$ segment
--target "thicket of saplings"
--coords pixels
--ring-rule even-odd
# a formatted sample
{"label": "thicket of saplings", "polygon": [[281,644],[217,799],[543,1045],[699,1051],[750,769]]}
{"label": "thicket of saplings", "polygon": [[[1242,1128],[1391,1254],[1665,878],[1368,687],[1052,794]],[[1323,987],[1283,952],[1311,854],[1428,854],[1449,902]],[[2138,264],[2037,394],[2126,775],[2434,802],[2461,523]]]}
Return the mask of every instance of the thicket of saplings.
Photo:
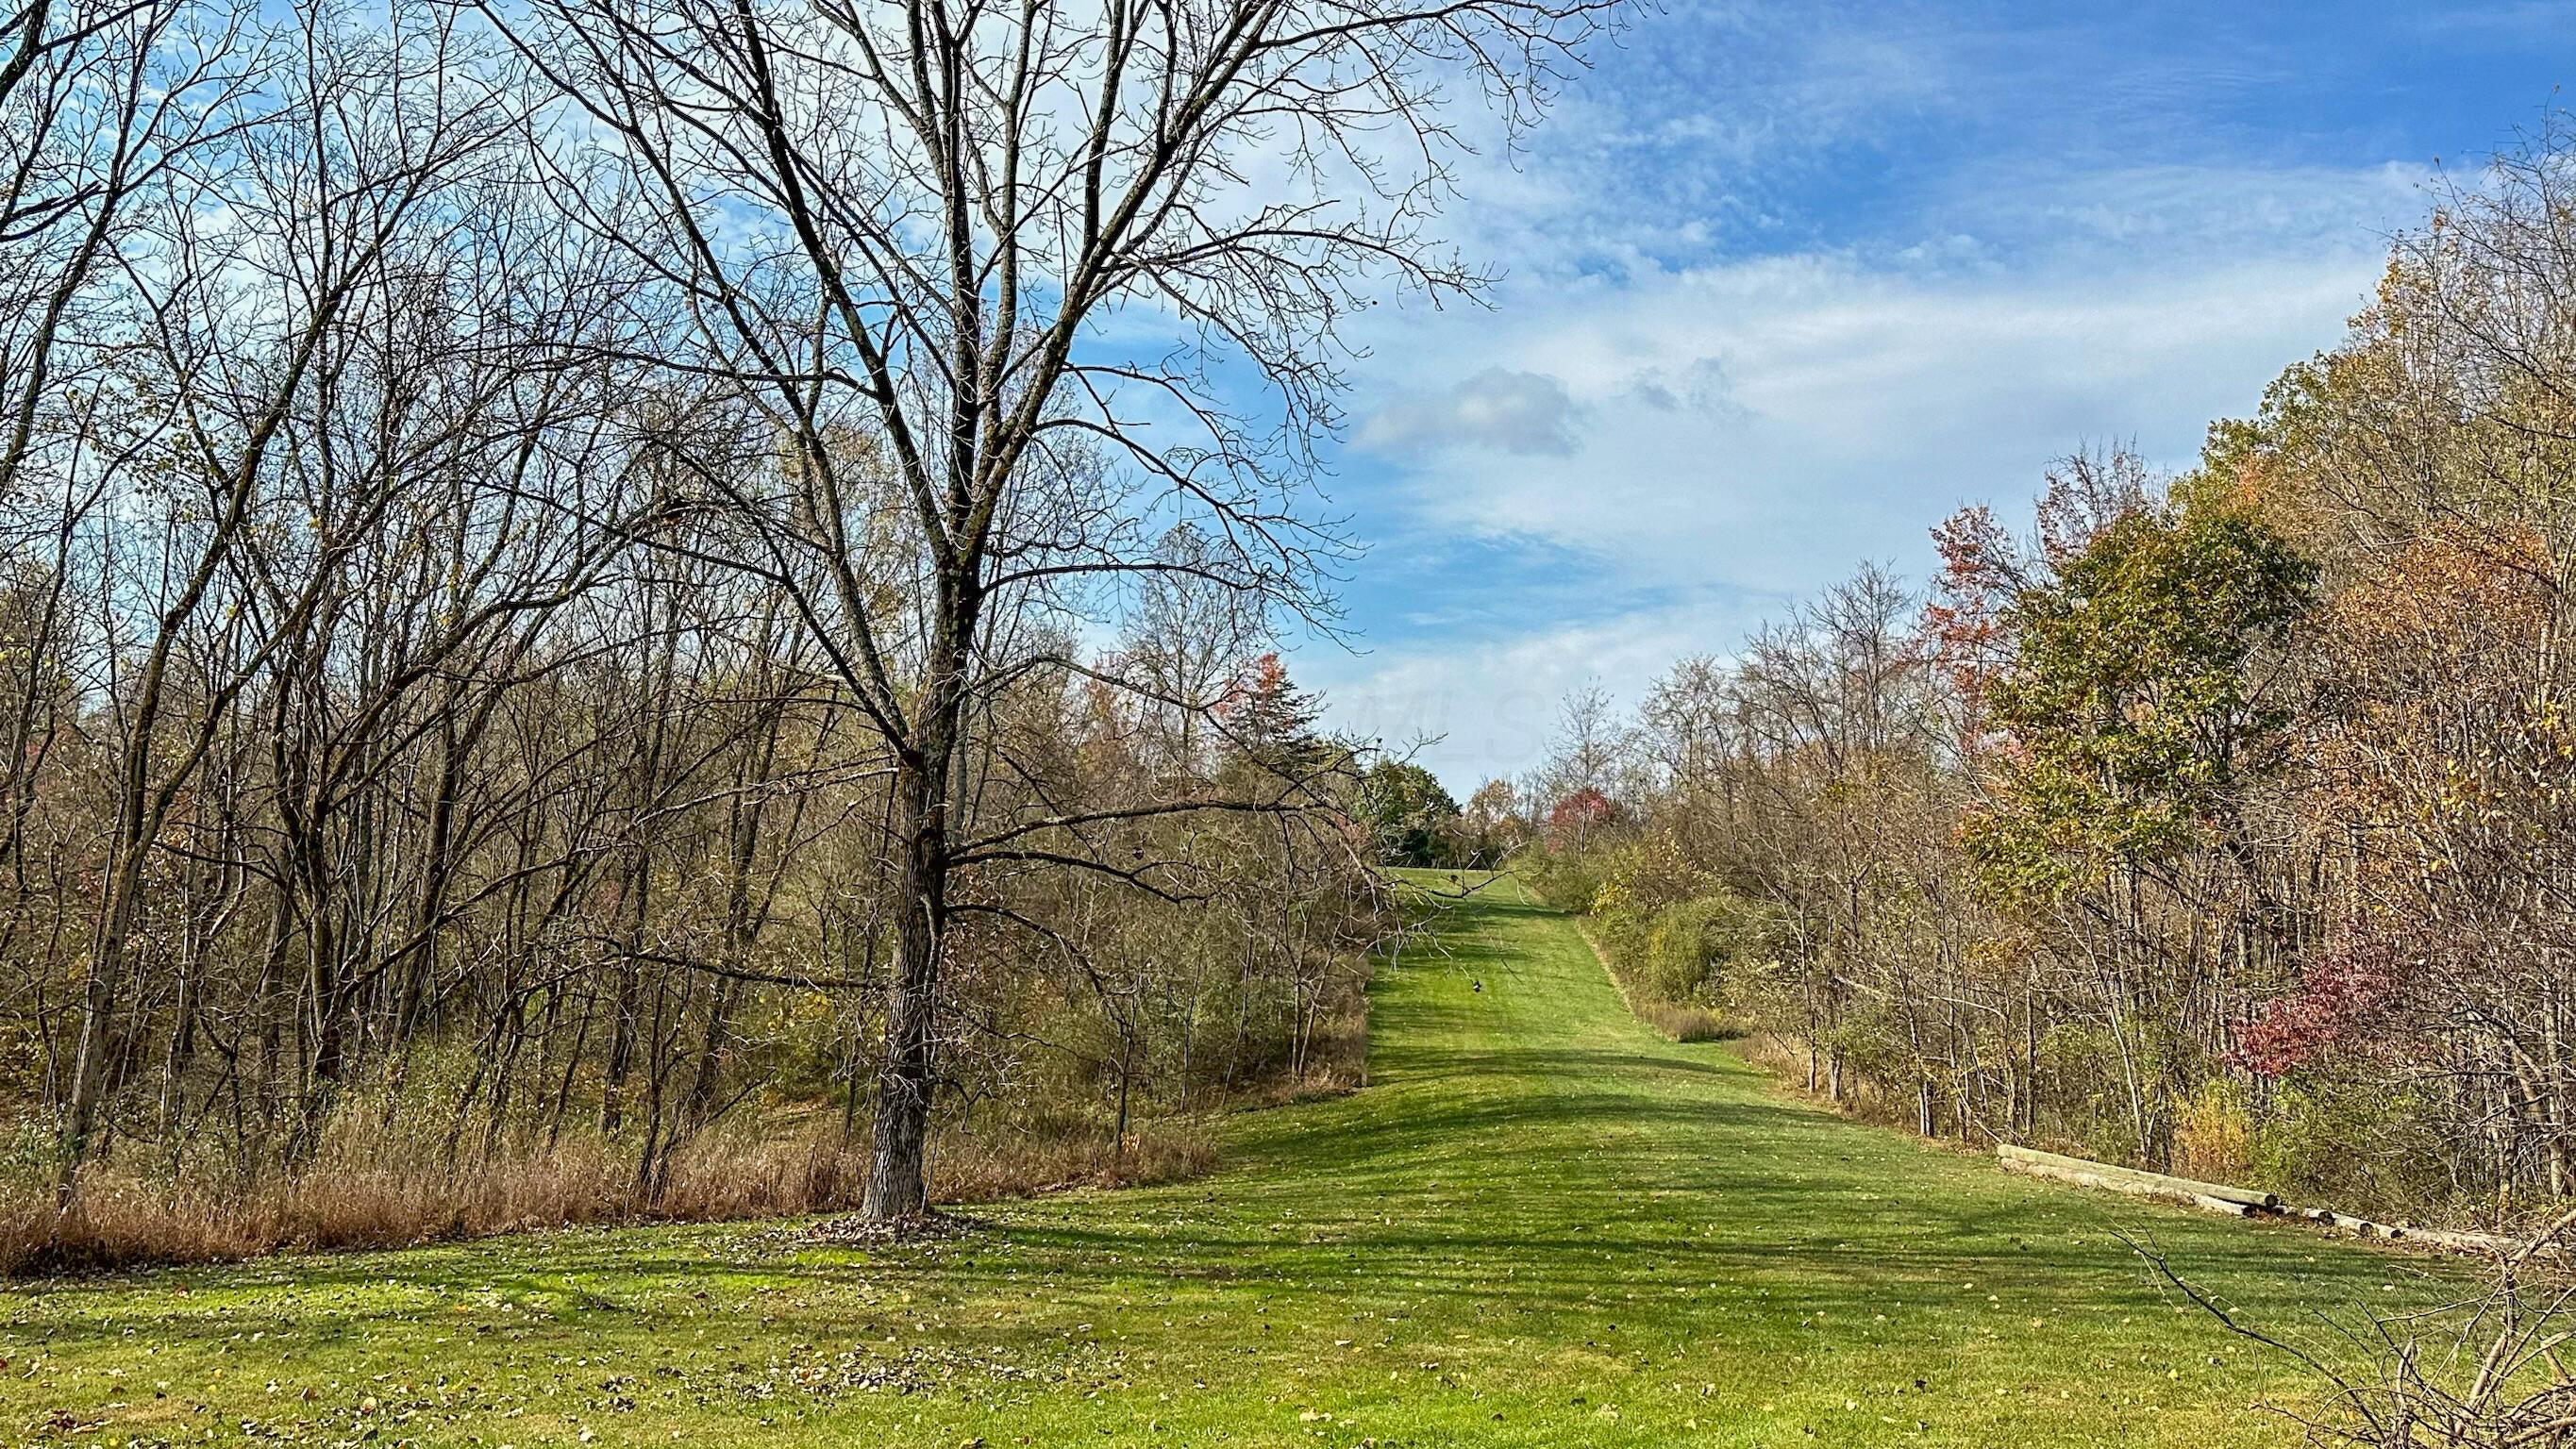
{"label": "thicket of saplings", "polygon": [[2565,647],[2576,604],[2576,149],[2562,125],[2454,192],[2392,252],[2378,296],[2336,348],[2283,374],[2252,419],[2217,424],[2197,468],[2166,481],[2117,451],[2075,459],[2051,474],[2026,540],[1972,508],[1936,531],[1945,567],[1921,598],[1872,569],[1754,636],[1735,659],[1677,665],[1627,719],[1588,695],[1571,702],[1550,767],[1528,791],[1490,787],[1459,828],[1523,830],[1530,874],[1553,901],[1582,911],[1637,991],[1756,1030],[1810,1088],[1931,1137],[2043,1144],[2371,1213],[2522,1224],[2576,1188],[2576,657]]}
{"label": "thicket of saplings", "polygon": [[[527,679],[329,738],[351,698],[329,682],[256,681],[222,714],[188,720],[217,758],[165,830],[139,932],[150,944],[125,1006],[104,1130],[68,1219],[58,1210],[53,1100],[70,1047],[64,981],[74,973],[101,774],[84,709],[67,698],[24,813],[10,941],[16,989],[4,1091],[19,1112],[0,1260],[33,1266],[404,1241],[531,1224],[802,1212],[856,1205],[861,1187],[889,940],[882,768],[828,705],[778,688],[772,661],[643,626],[657,606],[635,598],[623,644],[594,635],[582,659],[528,662]],[[1364,959],[1387,919],[1343,825],[1270,817],[1141,822],[1099,842],[1159,868],[1167,893],[1037,871],[990,880],[962,902],[946,949],[952,1002],[932,1173],[943,1200],[1190,1173],[1208,1162],[1204,1112],[1251,1095],[1346,1085],[1360,1071]],[[1246,675],[1236,734],[1211,744],[1035,672],[983,725],[1052,763],[1039,787],[1058,808],[1109,804],[1178,771],[1213,789],[1279,778],[1257,759],[1260,715],[1292,697],[1275,668]],[[360,760],[319,805],[295,762]],[[1276,739],[1277,753],[1321,761],[1334,747],[1302,733]],[[1006,913],[1044,923],[1045,936],[993,923]]]}

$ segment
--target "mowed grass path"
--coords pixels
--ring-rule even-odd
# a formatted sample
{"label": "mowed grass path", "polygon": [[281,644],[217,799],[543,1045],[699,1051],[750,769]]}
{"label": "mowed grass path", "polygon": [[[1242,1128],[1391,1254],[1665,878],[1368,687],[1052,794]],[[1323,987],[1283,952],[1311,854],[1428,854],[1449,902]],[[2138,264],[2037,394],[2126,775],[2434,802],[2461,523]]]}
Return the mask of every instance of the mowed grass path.
{"label": "mowed grass path", "polygon": [[1373,1001],[1373,1085],[1348,1098],[1243,1116],[1222,1174],[1195,1184],[996,1206],[989,1234],[891,1251],[808,1245],[775,1225],[547,1233],[447,1247],[38,1286],[1,1298],[0,1441],[473,1443],[1360,1445],[2256,1445],[2292,1437],[2248,1403],[2299,1381],[2161,1293],[2111,1231],[2149,1232],[2177,1262],[2268,1323],[2294,1323],[2308,1308],[2405,1294],[2414,1265],[2289,1229],[2225,1222],[2047,1186],[1792,1102],[1719,1048],[1670,1044],[1629,1017],[1574,927],[1502,882],[1453,911],[1445,947],[1382,970]]}

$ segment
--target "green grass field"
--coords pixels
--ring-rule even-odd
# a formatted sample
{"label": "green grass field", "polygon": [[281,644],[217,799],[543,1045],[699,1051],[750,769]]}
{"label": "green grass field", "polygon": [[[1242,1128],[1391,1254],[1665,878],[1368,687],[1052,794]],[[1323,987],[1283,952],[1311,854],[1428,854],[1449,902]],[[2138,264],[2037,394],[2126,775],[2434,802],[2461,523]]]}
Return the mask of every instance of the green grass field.
{"label": "green grass field", "polygon": [[1229,1130],[1227,1168],[1195,1184],[997,1205],[989,1233],[895,1250],[813,1246],[777,1225],[544,1233],[456,1246],[36,1286],[1,1297],[0,1441],[119,1444],[267,1439],[433,1444],[1260,1445],[2254,1445],[2295,1437],[2248,1404],[2301,1381],[2163,1293],[2112,1232],[2143,1233],[2258,1320],[2294,1326],[2308,1308],[2412,1296],[2418,1264],[2279,1226],[2239,1224],[2051,1187],[1793,1102],[1719,1047],[1673,1045],[1630,1018],[1575,928],[1501,883],[1453,912],[1445,947],[1381,970],[1372,1004],[1372,1085],[1349,1098],[1243,1115]]}

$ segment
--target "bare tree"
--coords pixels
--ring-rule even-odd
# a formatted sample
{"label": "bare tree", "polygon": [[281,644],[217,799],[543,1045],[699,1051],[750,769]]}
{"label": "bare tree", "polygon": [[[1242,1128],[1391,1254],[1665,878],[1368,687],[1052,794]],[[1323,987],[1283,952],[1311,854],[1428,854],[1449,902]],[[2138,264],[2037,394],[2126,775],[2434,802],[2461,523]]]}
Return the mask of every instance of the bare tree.
{"label": "bare tree", "polygon": [[[909,0],[896,4],[548,0],[485,10],[583,114],[599,140],[565,166],[594,205],[649,196],[659,224],[631,239],[693,321],[658,357],[672,373],[731,390],[758,419],[757,435],[730,456],[700,456],[704,496],[747,521],[740,561],[787,586],[853,706],[891,748],[896,941],[867,1211],[888,1219],[922,1210],[945,939],[956,917],[952,878],[976,865],[1029,864],[1139,878],[1095,849],[1099,814],[1035,810],[975,827],[957,818],[976,700],[1031,668],[1054,667],[1128,683],[1063,650],[996,653],[997,623],[1042,599],[1097,601],[1142,576],[1182,573],[1325,623],[1319,573],[1341,549],[1300,502],[1314,442],[1337,425],[1343,321],[1380,284],[1470,294],[1485,280],[1429,237],[1467,134],[1449,102],[1464,91],[1500,115],[1505,136],[1535,117],[1574,48],[1609,24],[1616,0],[1115,0],[1096,6]],[[1266,385],[1259,417],[1232,406],[1220,369],[1244,369]],[[1156,555],[1156,542],[1185,522],[1207,542],[1187,559]],[[1221,805],[1186,795],[1115,808],[1120,818]],[[888,541],[910,586],[891,599],[873,584]],[[1122,346],[1110,323],[1168,340]]]}

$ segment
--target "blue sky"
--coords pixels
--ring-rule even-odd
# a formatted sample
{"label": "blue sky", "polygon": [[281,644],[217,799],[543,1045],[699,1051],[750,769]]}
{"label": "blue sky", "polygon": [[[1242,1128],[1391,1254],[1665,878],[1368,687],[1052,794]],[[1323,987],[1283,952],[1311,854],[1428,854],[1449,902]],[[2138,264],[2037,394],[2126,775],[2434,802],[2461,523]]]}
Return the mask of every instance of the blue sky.
{"label": "blue sky", "polygon": [[1421,755],[1458,792],[1535,764],[1563,691],[1595,681],[1627,701],[1677,656],[1734,649],[1750,626],[1874,558],[1921,577],[1929,527],[1964,501],[2020,508],[2049,460],[2088,442],[2131,440],[2161,465],[2188,464],[2212,418],[2249,412],[2280,368],[2332,343],[2372,287],[2387,237],[2421,216],[2426,177],[2507,144],[2576,81],[2576,2],[2485,5],[1742,5],[1672,0],[1594,58],[1514,164],[1491,152],[1468,164],[1450,235],[1508,271],[1487,308],[1390,306],[1368,314],[1347,440],[1335,450],[1330,505],[1369,546],[1343,593],[1361,653],[1310,643],[1292,666],[1328,694],[1334,724],[1395,742],[1440,735]]}

